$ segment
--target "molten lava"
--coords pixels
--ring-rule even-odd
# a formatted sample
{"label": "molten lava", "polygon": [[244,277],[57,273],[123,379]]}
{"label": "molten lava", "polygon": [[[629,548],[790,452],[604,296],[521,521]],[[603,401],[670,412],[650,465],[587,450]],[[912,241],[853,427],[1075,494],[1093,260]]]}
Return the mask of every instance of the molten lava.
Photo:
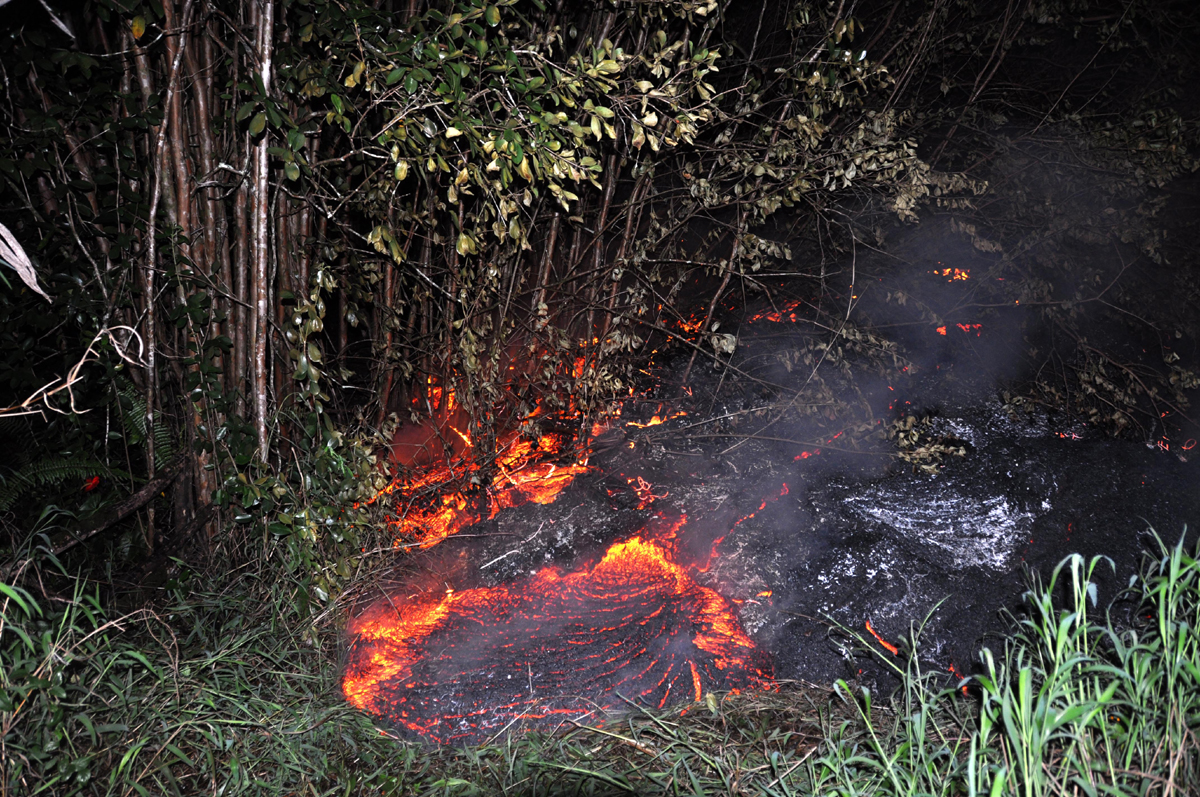
{"label": "molten lava", "polygon": [[898,647],[887,641],[874,629],[868,619],[865,624],[866,629],[876,640],[884,648],[894,655],[898,655],[899,651]]}
{"label": "molten lava", "polygon": [[674,534],[687,520],[681,517],[665,532],[647,532],[610,546],[596,563],[565,573],[549,566],[522,580],[498,586],[432,593],[377,603],[352,622],[349,658],[342,691],[352,705],[438,743],[480,740],[518,720],[561,716],[581,718],[598,707],[617,705],[625,698],[661,707],[673,701],[699,700],[705,691],[761,685],[771,676],[770,663],[741,628],[730,601],[696,581],[691,571],[674,561]]}
{"label": "molten lava", "polygon": [[[705,562],[688,564],[679,559],[685,515],[665,524],[660,514],[636,536],[611,545],[599,558],[568,572],[550,566],[503,585],[409,590],[381,599],[350,621],[348,658],[341,686],[349,703],[394,726],[439,743],[480,741],[520,720],[584,717],[597,710],[632,700],[660,707],[672,702],[701,699],[705,691],[764,685],[772,675],[769,660],[746,635],[737,618],[734,603],[696,579],[706,573],[723,537],[716,538]],[[497,441],[491,486],[467,488],[479,469],[466,419],[450,394],[438,395],[429,422],[401,429],[392,448],[398,475],[367,503],[391,502],[386,520],[398,544],[428,548],[500,511],[529,503],[550,504],[588,465],[568,458],[566,438],[547,434],[535,440],[512,432]],[[626,478],[643,511],[669,495],[638,476]],[[685,414],[661,410],[646,423],[628,422],[626,427],[649,428]]]}

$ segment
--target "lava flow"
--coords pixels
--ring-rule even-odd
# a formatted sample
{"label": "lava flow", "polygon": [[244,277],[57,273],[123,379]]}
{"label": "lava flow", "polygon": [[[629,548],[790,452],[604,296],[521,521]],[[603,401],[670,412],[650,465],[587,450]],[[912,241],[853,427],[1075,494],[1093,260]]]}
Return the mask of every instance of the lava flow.
{"label": "lava flow", "polygon": [[674,538],[687,521],[681,516],[664,531],[648,532],[611,545],[597,562],[566,573],[547,566],[527,578],[499,586],[421,594],[407,600],[378,602],[352,622],[349,662],[342,682],[349,703],[406,730],[440,743],[478,741],[520,719],[578,718],[626,699],[661,707],[673,701],[699,700],[705,691],[748,687],[765,683],[771,674],[769,661],[742,630],[730,601],[696,581],[692,572],[674,561]]}
{"label": "lava flow", "polygon": [[[717,538],[706,562],[687,564],[679,558],[686,515],[667,521],[660,512],[635,536],[610,545],[601,555],[568,572],[552,565],[498,586],[397,590],[352,619],[348,628],[349,650],[341,687],[348,702],[395,727],[438,743],[480,741],[519,720],[578,718],[628,700],[661,707],[671,702],[700,699],[705,692],[765,684],[772,675],[769,660],[744,632],[737,618],[735,603],[697,581],[716,553]],[[512,432],[497,441],[494,477],[488,489],[463,489],[478,470],[465,419],[449,393],[430,422],[398,431],[392,447],[399,475],[370,502],[391,501],[393,509],[386,519],[398,544],[429,548],[483,519],[527,503],[551,504],[588,465],[565,460],[565,439],[551,434],[533,440]],[[668,495],[639,476],[627,478],[643,510]],[[646,423],[626,422],[628,428],[648,428],[686,413],[661,411]]]}

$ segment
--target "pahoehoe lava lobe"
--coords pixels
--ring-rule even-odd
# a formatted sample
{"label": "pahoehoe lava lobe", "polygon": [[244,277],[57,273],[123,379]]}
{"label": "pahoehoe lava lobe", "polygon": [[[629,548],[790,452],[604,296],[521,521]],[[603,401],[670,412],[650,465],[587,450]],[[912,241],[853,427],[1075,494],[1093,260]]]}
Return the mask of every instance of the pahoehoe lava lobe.
{"label": "pahoehoe lava lobe", "polygon": [[769,660],[744,632],[729,600],[697,582],[690,571],[671,560],[671,542],[637,536],[609,547],[597,563],[563,574],[549,567],[521,580],[498,586],[423,594],[410,599],[378,602],[352,622],[348,663],[343,680],[343,692],[352,704],[399,728],[441,743],[480,740],[517,720],[583,716],[598,707],[615,706],[629,699],[656,706],[700,698],[707,690],[741,688],[762,684],[772,675]]}

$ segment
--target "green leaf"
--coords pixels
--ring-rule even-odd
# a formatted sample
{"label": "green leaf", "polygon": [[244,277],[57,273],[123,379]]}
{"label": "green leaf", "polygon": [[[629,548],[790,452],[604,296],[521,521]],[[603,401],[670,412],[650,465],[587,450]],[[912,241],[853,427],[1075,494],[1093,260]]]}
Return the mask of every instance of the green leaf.
{"label": "green leaf", "polygon": [[485,19],[490,26],[495,27],[500,23],[500,13],[498,7],[491,5],[485,9],[484,16]]}
{"label": "green leaf", "polygon": [[37,609],[37,605],[32,603],[32,598],[28,604],[25,599],[30,596],[25,591],[19,588],[14,588],[0,582],[0,593],[17,603],[26,614],[33,614],[29,609],[31,603]]}
{"label": "green leaf", "polygon": [[240,123],[250,116],[256,105],[254,101],[243,104],[238,110],[235,117],[237,122]]}
{"label": "green leaf", "polygon": [[251,121],[249,127],[249,131],[252,136],[256,136],[264,131],[266,124],[266,116],[265,112],[258,112]]}
{"label": "green leaf", "polygon": [[406,70],[395,68],[388,73],[385,81],[387,86],[393,85],[406,75]]}
{"label": "green leaf", "polygon": [[290,181],[294,181],[298,179],[300,175],[300,169],[294,162],[286,164],[284,169],[285,177]]}
{"label": "green leaf", "polygon": [[331,94],[330,98],[335,110],[341,115],[344,111],[344,107],[343,102],[339,95],[335,94]]}

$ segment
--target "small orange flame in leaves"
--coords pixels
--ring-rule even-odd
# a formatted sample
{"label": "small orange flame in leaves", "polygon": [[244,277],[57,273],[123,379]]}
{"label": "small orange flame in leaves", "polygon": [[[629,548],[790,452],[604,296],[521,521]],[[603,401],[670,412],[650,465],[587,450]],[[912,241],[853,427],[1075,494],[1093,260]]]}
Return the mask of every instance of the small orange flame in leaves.
{"label": "small orange flame in leaves", "polygon": [[947,334],[947,326],[939,326],[936,331],[939,335],[946,336]]}

